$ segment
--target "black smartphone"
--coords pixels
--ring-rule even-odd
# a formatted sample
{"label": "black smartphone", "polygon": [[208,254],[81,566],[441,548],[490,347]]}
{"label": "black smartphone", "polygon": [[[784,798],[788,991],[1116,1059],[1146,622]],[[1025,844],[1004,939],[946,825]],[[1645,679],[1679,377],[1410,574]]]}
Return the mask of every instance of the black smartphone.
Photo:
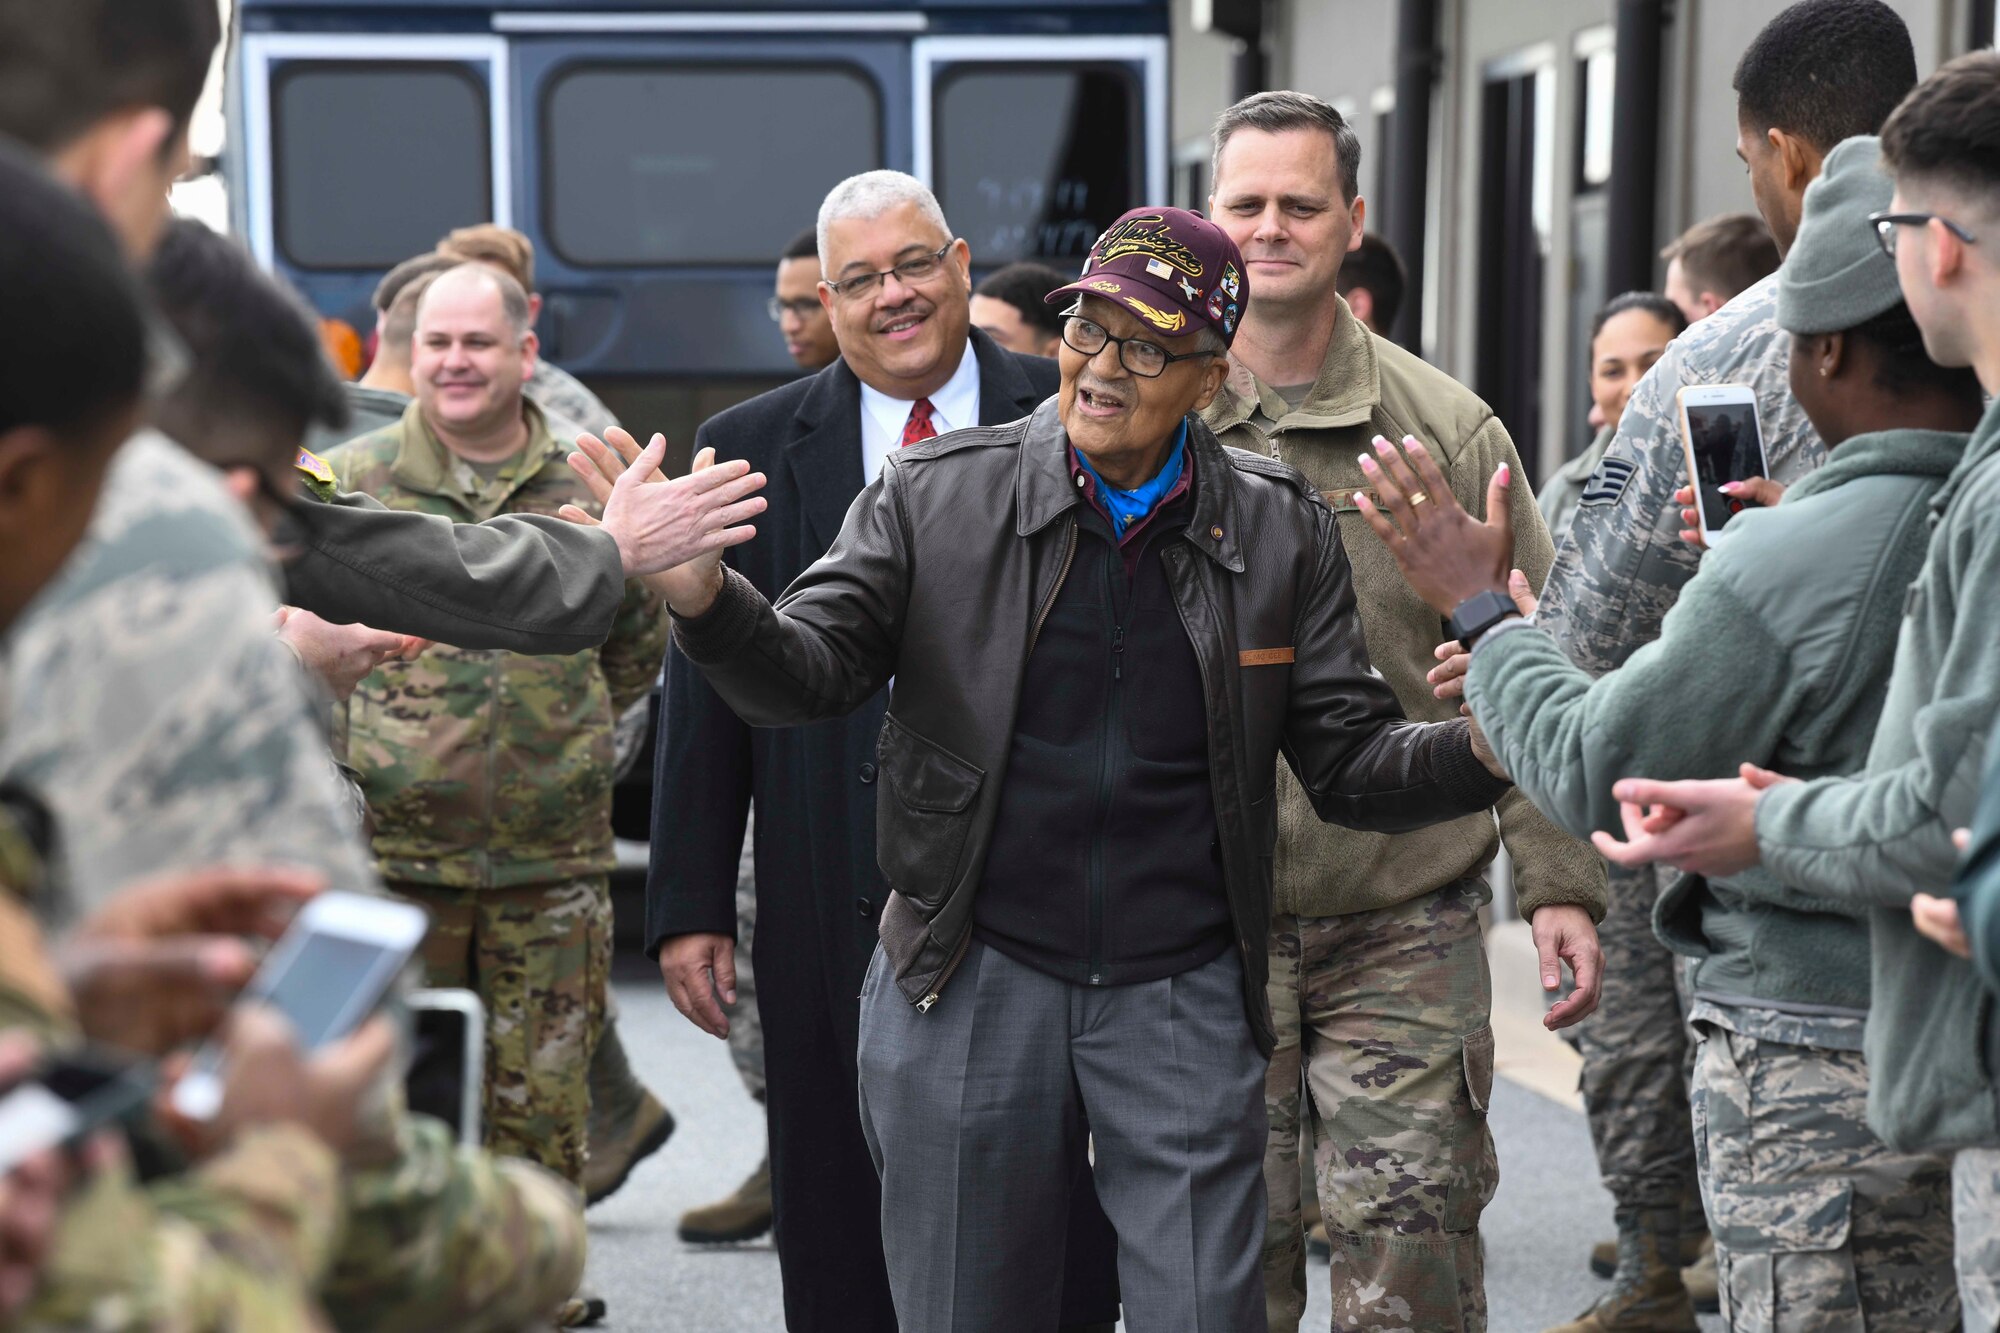
{"label": "black smartphone", "polygon": [[87,1048],[53,1057],[30,1077],[0,1097],[0,1174],[33,1154],[55,1146],[74,1146],[96,1130],[132,1118],[145,1109],[158,1083],[157,1067],[150,1062],[130,1063]]}

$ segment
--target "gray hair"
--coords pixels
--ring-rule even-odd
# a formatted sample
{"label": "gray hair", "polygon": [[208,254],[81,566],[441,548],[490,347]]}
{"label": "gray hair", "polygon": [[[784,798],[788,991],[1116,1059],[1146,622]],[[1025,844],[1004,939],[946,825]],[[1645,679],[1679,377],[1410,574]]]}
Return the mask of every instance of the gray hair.
{"label": "gray hair", "polygon": [[831,276],[827,269],[830,227],[833,222],[848,219],[873,219],[898,206],[911,204],[949,240],[952,234],[938,201],[930,189],[914,177],[902,172],[884,169],[866,172],[850,177],[836,185],[825,198],[817,215],[816,240],[823,276]]}
{"label": "gray hair", "polygon": [[525,336],[530,331],[530,304],[527,292],[511,274],[489,263],[469,260],[431,276],[419,300],[415,319],[420,326],[423,308],[435,291],[460,274],[468,273],[492,284],[500,295],[504,319],[517,337]]}
{"label": "gray hair", "polygon": [[1248,96],[1221,112],[1212,130],[1211,182],[1220,182],[1220,158],[1231,135],[1243,128],[1274,134],[1303,129],[1317,129],[1330,135],[1334,141],[1343,201],[1351,205],[1358,195],[1358,181],[1362,150],[1358,136],[1340,112],[1325,101],[1306,93],[1294,91],[1266,91]]}

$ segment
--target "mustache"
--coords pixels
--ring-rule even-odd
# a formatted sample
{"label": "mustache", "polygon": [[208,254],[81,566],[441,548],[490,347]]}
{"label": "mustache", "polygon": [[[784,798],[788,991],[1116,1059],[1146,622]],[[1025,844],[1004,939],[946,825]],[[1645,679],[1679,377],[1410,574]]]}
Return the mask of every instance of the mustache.
{"label": "mustache", "polygon": [[894,309],[878,314],[871,322],[871,331],[878,333],[885,331],[888,325],[904,319],[928,317],[935,309],[934,303],[920,298],[915,298]]}

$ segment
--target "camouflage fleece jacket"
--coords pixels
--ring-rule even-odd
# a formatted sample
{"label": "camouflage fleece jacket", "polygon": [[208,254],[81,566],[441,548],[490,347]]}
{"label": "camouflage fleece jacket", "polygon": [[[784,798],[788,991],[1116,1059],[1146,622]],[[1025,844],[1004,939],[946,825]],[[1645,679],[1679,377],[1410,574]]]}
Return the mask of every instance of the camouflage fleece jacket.
{"label": "camouflage fleece jacket", "polygon": [[[670,625],[660,600],[632,581],[604,646],[565,657],[433,646],[412,662],[391,662],[367,677],[341,711],[335,744],[358,773],[376,823],[373,845],[386,880],[473,889],[544,883],[607,871],[613,864],[610,806],[615,718],[648,690],[662,661]],[[369,494],[389,508],[422,511],[474,523],[501,514],[555,514],[566,503],[598,511],[585,486],[563,462],[569,447],[554,438],[539,407],[524,403],[531,434],[525,451],[487,481],[443,446],[413,403],[398,422],[339,446],[327,456],[342,488]]]}

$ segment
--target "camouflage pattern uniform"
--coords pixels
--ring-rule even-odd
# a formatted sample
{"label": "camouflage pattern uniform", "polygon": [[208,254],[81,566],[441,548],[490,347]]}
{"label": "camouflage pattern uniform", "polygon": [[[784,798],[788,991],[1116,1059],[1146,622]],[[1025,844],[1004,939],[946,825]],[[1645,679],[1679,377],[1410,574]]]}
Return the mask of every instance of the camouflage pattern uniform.
{"label": "camouflage pattern uniform", "polygon": [[[1787,484],[1818,468],[1826,454],[1788,387],[1789,336],[1776,325],[1777,277],[1774,273],[1680,335],[1637,386],[1623,414],[1616,437],[1586,484],[1541,596],[1537,618],[1579,666],[1597,676],[1618,668],[1638,648],[1658,637],[1662,620],[1698,564],[1699,551],[1678,537],[1682,523],[1672,493],[1687,482],[1675,397],[1682,386],[1745,382],[1755,389],[1771,476]],[[1612,869],[1609,876],[1610,906],[1598,934],[1606,958],[1599,1007],[1577,1030],[1585,1102],[1602,1178],[1621,1209],[1676,1208],[1696,1183],[1685,1075],[1688,1049],[1673,955],[1653,936],[1650,918],[1661,885],[1655,871]]]}
{"label": "camouflage pattern uniform", "polygon": [[[296,1125],[255,1128],[197,1170],[141,1187],[124,1157],[77,1184],[66,1201],[34,1298],[11,1327],[21,1329],[154,1330],[319,1329],[327,1325],[313,1292],[329,1266],[344,1219],[338,1160],[314,1135]],[[25,1030],[51,1047],[69,1046],[79,1038],[69,997],[24,900],[41,883],[42,853],[9,808],[0,805],[0,1031]]]}
{"label": "camouflage pattern uniform", "polygon": [[[302,865],[322,872],[334,888],[381,892],[323,742],[319,711],[295,659],[271,633],[278,594],[259,539],[212,469],[150,431],[127,443],[113,462],[83,547],[13,629],[0,670],[0,777],[35,796],[52,814],[58,843],[33,906],[43,921],[72,921],[138,878],[225,863]],[[409,1130],[395,1130],[402,1157],[384,1169],[350,1174],[346,1191],[350,1211],[371,1217],[370,1228],[347,1228],[325,1298],[365,1312],[350,1327],[391,1328],[403,1309],[454,1308],[459,1314],[427,1326],[516,1328],[542,1316],[569,1294],[582,1267],[585,1238],[580,1209],[559,1184],[474,1153],[448,1152],[449,1138],[411,1117]],[[465,1285],[461,1273],[521,1274],[518,1284]],[[385,1253],[371,1241],[390,1230],[415,1240],[400,1253]],[[281,1170],[262,1174],[266,1182],[291,1179]]]}
{"label": "camouflage pattern uniform", "polygon": [[[1263,1258],[1268,1328],[1295,1333],[1305,1305],[1305,1257],[1299,1189],[1301,1062],[1313,1088],[1319,1201],[1331,1244],[1335,1326],[1483,1329],[1486,1318],[1479,1217],[1498,1180],[1485,1104],[1492,1070],[1491,985],[1475,908],[1487,898],[1480,877],[1504,840],[1516,867],[1518,908],[1525,919],[1543,904],[1577,904],[1597,916],[1605,905],[1602,863],[1590,847],[1551,825],[1521,793],[1510,790],[1488,811],[1396,836],[1325,825],[1282,761],[1275,775],[1274,921],[1268,993],[1279,1042],[1267,1074],[1267,1219]],[[1437,700],[1424,679],[1442,632],[1439,618],[1411,589],[1351,498],[1368,480],[1356,461],[1374,435],[1422,438],[1468,512],[1483,516],[1488,480],[1499,465],[1521,466],[1505,427],[1475,395],[1407,352],[1368,333],[1342,303],[1317,382],[1296,408],[1239,362],[1203,417],[1226,445],[1277,457],[1313,481],[1337,516],[1370,655],[1410,719],[1429,722],[1457,716],[1455,704]],[[1553,551],[1528,486],[1511,494],[1516,564],[1535,582],[1546,572]]]}
{"label": "camouflage pattern uniform", "polygon": [[[1478,1221],[1498,1185],[1498,1162],[1486,1115],[1494,1071],[1490,984],[1478,914],[1491,895],[1479,880],[1467,880],[1404,904],[1338,916],[1274,916],[1269,991],[1280,1036],[1272,1061],[1266,1101],[1281,1103],[1271,1131],[1282,1139],[1266,1159],[1267,1186],[1273,1193],[1268,1233],[1296,1228],[1301,1066],[1312,1096],[1314,1164],[1322,1206],[1341,1222],[1328,1228],[1335,1326],[1407,1329],[1484,1328],[1486,1308]],[[1419,1253],[1440,1247],[1457,1251],[1455,1263],[1400,1263],[1394,1288],[1381,1285],[1380,1238]],[[1289,1269],[1301,1307],[1305,1297],[1303,1264]],[[1301,1030],[1317,1034],[1310,1061],[1302,1060]],[[1302,959],[1322,960],[1302,974]]]}
{"label": "camouflage pattern uniform", "polygon": [[[540,1162],[577,1184],[582,1180],[590,1102],[587,1075],[604,1018],[611,949],[611,915],[607,875],[614,863],[610,815],[615,719],[650,689],[664,653],[669,624],[660,601],[634,580],[605,646],[563,657],[434,646],[413,662],[391,662],[367,677],[341,709],[337,746],[358,775],[375,821],[373,847],[390,887],[430,910],[433,927],[423,949],[430,985],[474,988],[488,1007],[486,1139],[495,1150]],[[487,479],[443,447],[413,403],[399,423],[340,446],[327,457],[342,488],[367,494],[389,507],[479,522],[503,512],[553,515],[566,503],[596,508],[535,404],[524,402],[530,429],[526,450]]]}
{"label": "camouflage pattern uniform", "polygon": [[756,900],[754,870],[754,812],[746,821],[746,832],[740,857],[736,896],[737,901],[738,935],[735,956],[737,1003],[727,1009],[730,1021],[728,1044],[733,1062],[750,1096],[762,1106],[766,1098],[763,1034],[757,1002],[757,990],[752,956],[756,925]]}
{"label": "camouflage pattern uniform", "polygon": [[1692,1099],[1693,1132],[1704,1196],[1714,1232],[1721,1308],[1730,1329],[1743,1333],[1809,1328],[1921,1333],[1958,1327],[1959,1299],[1953,1268],[1950,1156],[1889,1150],[1866,1124],[1867,1070],[1861,1047],[1866,1016],[1800,1013],[1696,999],[1690,1016],[1698,1045]]}
{"label": "camouflage pattern uniform", "polygon": [[1954,1156],[1952,1167],[1952,1192],[1958,1274],[1965,1330],[1989,1333],[2000,1328],[2000,1148],[1960,1149]]}

